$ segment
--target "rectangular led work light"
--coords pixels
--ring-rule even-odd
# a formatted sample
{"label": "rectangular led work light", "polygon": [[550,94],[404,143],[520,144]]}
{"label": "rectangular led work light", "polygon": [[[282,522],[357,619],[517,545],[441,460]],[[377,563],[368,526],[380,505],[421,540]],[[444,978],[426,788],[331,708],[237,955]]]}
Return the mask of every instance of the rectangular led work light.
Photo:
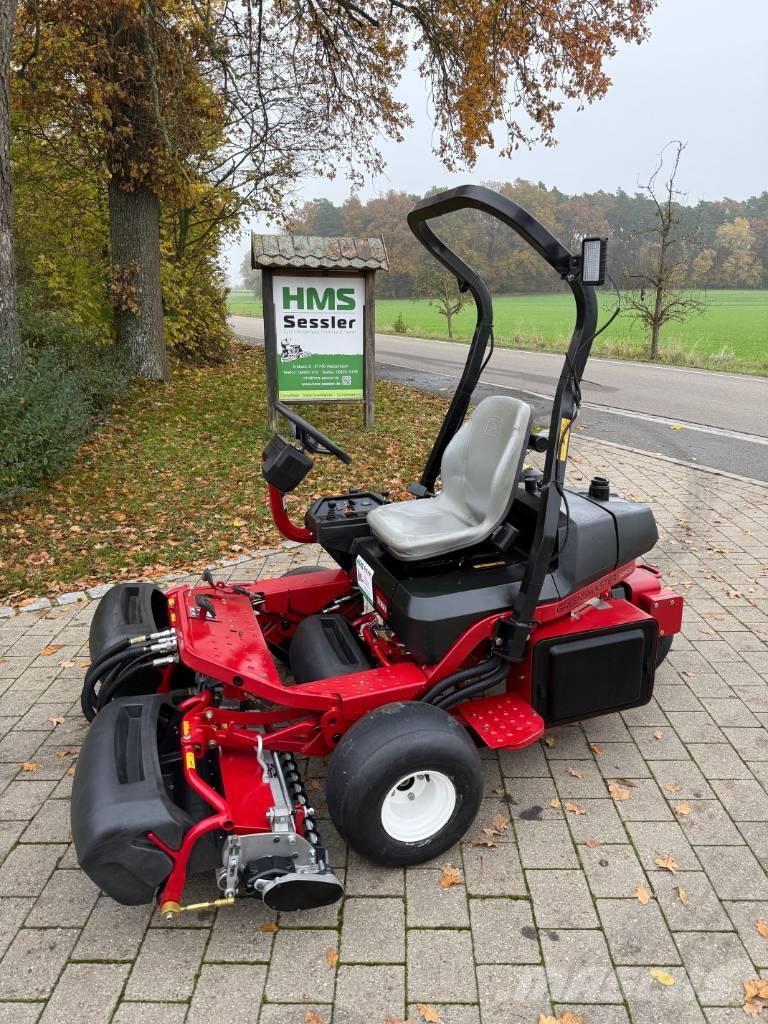
{"label": "rectangular led work light", "polygon": [[582,272],[581,277],[583,283],[591,285],[602,285],[605,280],[606,271],[607,239],[598,237],[586,238],[582,241],[581,257]]}

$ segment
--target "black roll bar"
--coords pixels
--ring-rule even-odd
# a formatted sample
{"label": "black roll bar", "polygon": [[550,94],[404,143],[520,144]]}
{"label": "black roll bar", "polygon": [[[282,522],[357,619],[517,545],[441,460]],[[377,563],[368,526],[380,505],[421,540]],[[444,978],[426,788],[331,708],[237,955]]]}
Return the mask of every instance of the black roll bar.
{"label": "black roll bar", "polygon": [[481,186],[466,185],[423,199],[408,215],[409,227],[424,247],[458,279],[460,288],[470,290],[477,308],[477,322],[462,376],[422,473],[421,484],[429,491],[433,491],[445,449],[463,422],[474,390],[478,382],[493,324],[491,294],[480,276],[451,250],[429,226],[428,221],[460,209],[477,209],[505,223],[538,253],[570,286],[576,305],[576,321],[554,397],[535,534],[522,582],[513,606],[513,620],[502,639],[504,655],[514,662],[523,658],[535,610],[554,550],[558,532],[561,502],[561,488],[564,481],[572,421],[576,412],[581,380],[597,325],[597,301],[594,288],[581,281],[581,258],[573,254],[537,220],[517,204],[492,190]]}

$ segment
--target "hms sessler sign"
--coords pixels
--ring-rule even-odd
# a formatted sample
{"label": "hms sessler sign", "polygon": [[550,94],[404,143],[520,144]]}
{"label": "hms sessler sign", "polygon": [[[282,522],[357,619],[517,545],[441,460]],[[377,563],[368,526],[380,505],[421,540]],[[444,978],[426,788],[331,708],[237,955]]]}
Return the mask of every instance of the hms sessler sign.
{"label": "hms sessler sign", "polygon": [[287,401],[357,399],[363,398],[363,360],[364,282],[360,277],[274,275],[272,283],[278,362],[278,398]]}

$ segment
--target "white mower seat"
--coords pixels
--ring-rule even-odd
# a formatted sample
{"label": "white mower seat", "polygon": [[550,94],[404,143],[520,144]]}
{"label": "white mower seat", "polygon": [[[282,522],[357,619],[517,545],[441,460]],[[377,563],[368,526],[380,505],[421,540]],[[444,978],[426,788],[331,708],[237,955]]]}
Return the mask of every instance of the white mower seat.
{"label": "white mower seat", "polygon": [[481,401],[470,419],[464,423],[445,449],[441,465],[442,490],[436,497],[395,503],[375,509],[368,514],[368,522],[373,534],[397,558],[408,561],[430,558],[462,549],[487,540],[508,514],[527,450],[532,420],[531,406],[522,401],[508,396],[491,396]]}

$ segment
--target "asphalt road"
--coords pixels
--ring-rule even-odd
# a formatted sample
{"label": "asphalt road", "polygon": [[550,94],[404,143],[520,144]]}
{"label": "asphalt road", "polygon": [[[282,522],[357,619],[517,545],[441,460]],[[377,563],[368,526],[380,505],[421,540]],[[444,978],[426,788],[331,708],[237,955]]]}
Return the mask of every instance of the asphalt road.
{"label": "asphalt road", "polygon": [[[579,421],[583,435],[617,443],[768,482],[768,378],[595,358],[589,361],[582,387],[583,402]],[[467,347],[463,344],[376,334],[376,375],[432,392],[449,393],[463,368]],[[557,354],[497,348],[476,390],[476,400],[499,391],[524,398],[533,405],[538,423],[546,424],[563,359]],[[233,317],[229,319],[236,336],[257,342],[263,339],[263,322],[257,318]]]}

